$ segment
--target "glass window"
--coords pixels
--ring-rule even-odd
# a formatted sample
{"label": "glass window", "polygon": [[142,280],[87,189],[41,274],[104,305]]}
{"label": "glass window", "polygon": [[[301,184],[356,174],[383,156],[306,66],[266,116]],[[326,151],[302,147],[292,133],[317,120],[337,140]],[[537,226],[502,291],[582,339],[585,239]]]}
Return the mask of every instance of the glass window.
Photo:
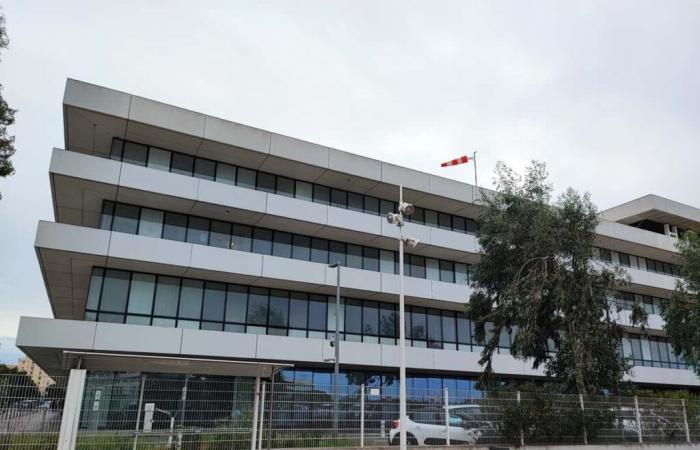
{"label": "glass window", "polygon": [[461,233],[465,233],[466,231],[466,222],[465,218],[461,217],[453,216],[452,219],[452,228],[453,230]]}
{"label": "glass window", "polygon": [[245,325],[233,324],[225,324],[224,326],[224,330],[228,332],[232,332],[245,333]]}
{"label": "glass window", "polygon": [[98,308],[104,274],[104,269],[93,269],[90,282],[86,309],[97,310]]}
{"label": "glass window", "polygon": [[121,161],[122,159],[124,141],[115,137],[112,141],[110,155],[110,159]]}
{"label": "glass window", "polygon": [[425,208],[415,207],[414,213],[410,217],[410,221],[414,223],[423,224],[425,220]]}
{"label": "glass window", "polygon": [[619,260],[621,265],[623,266],[630,267],[630,259],[628,254],[624,253],[619,253]]}
{"label": "glass window", "polygon": [[223,329],[223,324],[219,322],[202,322],[201,325],[201,329],[203,330],[222,331]]}
{"label": "glass window", "polygon": [[114,212],[114,203],[109,201],[104,201],[100,221],[100,229],[107,230],[111,230],[112,224],[112,220]]}
{"label": "glass window", "polygon": [[378,335],[379,331],[378,322],[378,303],[373,301],[364,301],[362,309],[363,309],[362,313],[362,330],[363,334],[367,335]]}
{"label": "glass window", "polygon": [[289,313],[289,326],[293,328],[307,329],[307,318],[308,302],[307,297],[305,294],[293,292],[291,295]]}
{"label": "glass window", "polygon": [[226,322],[235,322],[244,323],[246,319],[247,297],[247,287],[236,285],[229,285],[227,293],[226,312]]}
{"label": "glass window", "polygon": [[455,283],[463,285],[469,285],[469,278],[468,267],[466,264],[458,263],[454,263],[455,269]]}
{"label": "glass window", "polygon": [[379,309],[379,325],[380,335],[385,336],[392,337],[396,337],[397,333],[397,313],[396,309],[393,305],[382,303]]}
{"label": "glass window", "polygon": [[429,347],[434,348],[440,348],[442,340],[442,319],[439,311],[435,310],[428,310],[427,319],[427,326],[429,343]]}
{"label": "glass window", "polygon": [[125,271],[113,270],[107,269],[105,273],[101,298],[100,307],[100,311],[121,312],[125,312],[127,304],[127,295],[129,287],[130,273]]}
{"label": "glass window", "polygon": [[252,228],[248,226],[234,224],[232,228],[232,239],[231,248],[235,250],[250,252],[252,243]]}
{"label": "glass window", "polygon": [[453,263],[449,261],[439,260],[440,272],[440,281],[452,283],[456,282],[455,281]]}
{"label": "glass window", "polygon": [[112,226],[113,231],[136,234],[138,227],[139,211],[139,207],[122,204],[116,204]]}
{"label": "glass window", "polygon": [[221,248],[229,249],[231,246],[231,225],[230,223],[213,220],[211,223],[211,228],[209,241],[209,245]]}
{"label": "glass window", "polygon": [[271,174],[262,172],[258,172],[257,177],[256,185],[257,189],[266,192],[271,193],[275,193],[275,176]]}
{"label": "glass window", "polygon": [[150,316],[145,316],[127,315],[126,319],[126,323],[128,324],[141,325],[149,325],[151,324],[151,320]]}
{"label": "glass window", "polygon": [[348,209],[358,212],[363,212],[363,195],[351,192],[347,192],[347,201]]}
{"label": "glass window", "polygon": [[362,247],[357,245],[351,244],[346,244],[347,256],[347,266],[353,268],[362,269],[363,265],[363,260]]}
{"label": "glass window", "polygon": [[294,197],[294,187],[295,183],[294,180],[284,177],[278,176],[277,179],[276,193],[288,197]]}
{"label": "glass window", "polygon": [[179,153],[173,153],[171,160],[171,172],[188,176],[192,176],[194,167],[194,158],[191,156]]}
{"label": "glass window", "polygon": [[311,245],[311,261],[324,264],[328,264],[328,257],[329,253],[328,250],[329,244],[327,240],[323,239],[316,238],[312,238]]}
{"label": "glass window", "polygon": [[313,184],[301,181],[296,181],[296,189],[295,194],[296,198],[307,201],[313,201]]}
{"label": "glass window", "polygon": [[152,325],[155,326],[174,328],[176,324],[176,320],[174,319],[158,318],[153,318]]}
{"label": "glass window", "polygon": [[406,255],[408,260],[410,258],[410,276],[418,278],[426,278],[426,261],[425,257],[421,256],[411,255]]}
{"label": "glass window", "polygon": [[236,180],[236,167],[228,164],[222,163],[217,163],[216,172],[216,181],[232,185],[234,185]]}
{"label": "glass window", "polygon": [[427,336],[426,323],[426,314],[424,308],[412,307],[411,309],[410,316],[411,320],[410,324],[410,337],[413,339],[425,340]]}
{"label": "glass window", "polygon": [[122,314],[103,313],[101,312],[98,317],[98,321],[100,322],[117,323],[124,323],[124,315]]}
{"label": "glass window", "polygon": [[273,234],[271,230],[258,228],[254,228],[253,236],[253,240],[252,251],[259,254],[270,255],[272,250],[272,242]]}
{"label": "glass window", "polygon": [[348,199],[347,192],[342,190],[336,189],[331,189],[331,205],[335,207],[343,208],[347,208],[348,204]]}
{"label": "glass window", "polygon": [[309,261],[310,257],[311,238],[305,236],[297,235],[293,235],[293,243],[292,258],[299,260]]}
{"label": "glass window", "polygon": [[426,277],[430,280],[439,281],[440,279],[439,260],[431,258],[426,258]]}
{"label": "glass window", "polygon": [[216,169],[216,163],[210,160],[200,158],[196,158],[195,165],[194,176],[198,178],[213,181],[215,177]]}
{"label": "glass window", "polygon": [[395,267],[396,263],[394,257],[394,252],[387,250],[380,250],[380,271],[383,273],[388,273],[395,274]]}
{"label": "glass window", "polygon": [[330,264],[338,263],[342,266],[346,266],[346,251],[345,244],[340,242],[331,241],[329,245],[329,258],[328,260]]}
{"label": "glass window", "polygon": [[344,322],[345,326],[345,332],[349,333],[360,334],[362,333],[362,304],[360,300],[354,299],[346,299],[345,306],[345,318]]}
{"label": "glass window", "polygon": [[611,251],[606,249],[600,249],[600,254],[601,260],[608,262],[612,262],[612,258]]}
{"label": "glass window", "polygon": [[451,219],[451,215],[444,213],[439,213],[438,216],[438,220],[439,228],[449,230],[453,229],[452,228]]}
{"label": "glass window", "polygon": [[237,167],[237,172],[236,185],[246,188],[255,189],[256,185],[256,172],[253,170],[241,167]]}
{"label": "glass window", "polygon": [[204,298],[202,312],[202,320],[222,322],[224,318],[226,299],[226,285],[222,283],[208,282],[207,281],[204,293]]}
{"label": "glass window", "polygon": [[251,287],[249,292],[248,303],[247,323],[254,325],[266,325],[268,312],[268,290],[264,288]]}
{"label": "glass window", "polygon": [[273,250],[272,254],[279,257],[290,258],[292,253],[292,236],[290,233],[275,231],[274,234]]}
{"label": "glass window", "polygon": [[364,211],[369,214],[379,215],[379,199],[374,197],[366,196],[364,198]]}
{"label": "glass window", "polygon": [[181,214],[166,212],[165,215],[163,231],[163,238],[178,241],[185,241],[187,230],[187,216]]}
{"label": "glass window", "polygon": [[181,288],[179,310],[179,317],[190,319],[199,319],[201,315],[202,300],[203,294],[203,282],[197,280],[183,279]]}
{"label": "glass window", "polygon": [[470,219],[467,219],[466,224],[466,230],[468,234],[476,234],[477,230],[477,225],[475,221]]}
{"label": "glass window", "polygon": [[122,161],[128,163],[146,166],[147,156],[147,146],[130,142],[125,142],[124,146],[123,155]]}
{"label": "glass window", "polygon": [[457,318],[457,322],[458,342],[461,344],[471,344],[472,340],[471,338],[472,336],[471,323],[463,314],[459,314]]}
{"label": "glass window", "polygon": [[330,203],[330,190],[328,187],[317,185],[313,185],[313,201],[320,204],[329,205]]}
{"label": "glass window", "polygon": [[187,320],[179,319],[177,322],[177,328],[190,329],[199,329],[199,321],[193,320]]}
{"label": "glass window", "polygon": [[390,201],[386,200],[380,200],[380,214],[381,216],[385,216],[390,212],[397,212],[394,207],[394,203]]}
{"label": "glass window", "polygon": [[169,171],[170,167],[171,152],[169,151],[153,147],[150,147],[148,157],[148,167],[160,170]]}
{"label": "glass window", "polygon": [[[329,302],[328,304],[327,315],[328,319],[327,324],[327,330],[335,332],[335,322],[336,300],[335,296],[328,298]],[[344,298],[340,298],[340,303],[338,320],[339,324],[339,332],[344,332]],[[331,337],[334,338],[334,333],[330,333]]]}
{"label": "glass window", "polygon": [[327,314],[327,299],[325,296],[315,295],[310,295],[309,301],[308,322],[308,328],[311,330],[325,330]]}
{"label": "glass window", "polygon": [[447,342],[456,342],[456,321],[454,313],[447,312],[443,312],[442,319],[442,339]]}
{"label": "glass window", "polygon": [[129,292],[128,312],[138,314],[151,314],[153,299],[155,288],[155,276],[141,273],[132,273],[131,286]]}
{"label": "glass window", "polygon": [[438,215],[436,211],[429,210],[425,210],[425,224],[429,226],[436,227],[438,227]]}
{"label": "glass window", "polygon": [[157,279],[157,284],[154,309],[154,315],[174,317],[177,313],[178,302],[180,286],[180,279],[172,277],[159,276]]}
{"label": "glass window", "polygon": [[270,293],[269,312],[269,326],[286,327],[288,323],[289,301],[289,292],[287,291],[273,289]]}
{"label": "glass window", "polygon": [[142,208],[141,210],[138,234],[146,236],[160,238],[162,234],[163,224],[163,219],[164,215],[163,211],[155,210],[147,208]]}
{"label": "glass window", "polygon": [[378,271],[379,269],[379,250],[375,248],[364,247],[363,252],[363,270]]}
{"label": "glass window", "polygon": [[209,237],[209,220],[204,218],[190,216],[189,218],[187,234],[187,242],[192,243],[203,245],[207,245]]}

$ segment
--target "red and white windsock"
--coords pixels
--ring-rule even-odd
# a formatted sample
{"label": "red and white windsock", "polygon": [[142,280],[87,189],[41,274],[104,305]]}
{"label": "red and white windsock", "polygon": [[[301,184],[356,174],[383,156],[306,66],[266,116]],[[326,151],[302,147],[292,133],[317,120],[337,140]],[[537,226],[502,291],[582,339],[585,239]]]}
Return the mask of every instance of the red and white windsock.
{"label": "red and white windsock", "polygon": [[449,161],[441,163],[441,167],[445,167],[457,165],[467,163],[469,162],[469,156],[465,155],[460,157]]}

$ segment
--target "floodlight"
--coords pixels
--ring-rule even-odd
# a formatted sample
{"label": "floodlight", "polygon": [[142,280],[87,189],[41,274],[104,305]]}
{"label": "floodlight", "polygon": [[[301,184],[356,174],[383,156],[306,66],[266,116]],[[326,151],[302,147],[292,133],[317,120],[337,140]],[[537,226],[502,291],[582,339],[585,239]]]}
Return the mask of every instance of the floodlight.
{"label": "floodlight", "polygon": [[403,225],[403,221],[401,215],[396,213],[389,212],[386,216],[388,223],[398,225],[400,226]]}
{"label": "floodlight", "polygon": [[402,214],[406,216],[410,216],[414,213],[415,209],[415,208],[411,203],[403,202],[399,205],[399,210]]}
{"label": "floodlight", "polygon": [[419,239],[411,237],[405,237],[404,240],[405,245],[409,247],[410,248],[415,248],[419,242]]}

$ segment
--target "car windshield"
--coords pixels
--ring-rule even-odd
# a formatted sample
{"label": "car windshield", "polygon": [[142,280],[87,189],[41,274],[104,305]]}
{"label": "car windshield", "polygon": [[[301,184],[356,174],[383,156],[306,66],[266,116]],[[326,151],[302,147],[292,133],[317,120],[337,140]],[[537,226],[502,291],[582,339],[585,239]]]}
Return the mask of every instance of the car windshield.
{"label": "car windshield", "polygon": [[458,418],[462,420],[477,420],[481,414],[481,411],[479,407],[471,407],[469,408],[458,408],[450,410],[450,416],[453,417]]}

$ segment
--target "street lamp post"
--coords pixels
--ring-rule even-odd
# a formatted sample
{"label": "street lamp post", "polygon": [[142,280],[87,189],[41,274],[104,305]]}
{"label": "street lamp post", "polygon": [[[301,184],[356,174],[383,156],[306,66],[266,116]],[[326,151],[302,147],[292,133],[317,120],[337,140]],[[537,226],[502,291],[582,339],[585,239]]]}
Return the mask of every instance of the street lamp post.
{"label": "street lamp post", "polygon": [[399,206],[397,214],[391,212],[387,214],[387,221],[399,227],[399,272],[400,282],[399,305],[399,335],[400,369],[399,377],[400,385],[399,399],[400,407],[399,421],[400,441],[400,450],[405,450],[407,445],[406,428],[406,368],[405,345],[405,320],[404,287],[404,246],[407,245],[414,249],[418,242],[417,238],[405,237],[403,233],[404,217],[413,214],[414,208],[412,204],[403,202],[403,191],[402,186],[399,186]]}
{"label": "street lamp post", "polygon": [[335,325],[334,348],[335,352],[334,359],[334,373],[333,377],[334,393],[334,428],[336,435],[338,432],[338,421],[339,373],[339,358],[340,354],[339,345],[339,326],[340,304],[340,271],[341,265],[339,261],[329,265],[330,268],[336,268],[337,275],[336,280],[336,298],[335,321]]}

